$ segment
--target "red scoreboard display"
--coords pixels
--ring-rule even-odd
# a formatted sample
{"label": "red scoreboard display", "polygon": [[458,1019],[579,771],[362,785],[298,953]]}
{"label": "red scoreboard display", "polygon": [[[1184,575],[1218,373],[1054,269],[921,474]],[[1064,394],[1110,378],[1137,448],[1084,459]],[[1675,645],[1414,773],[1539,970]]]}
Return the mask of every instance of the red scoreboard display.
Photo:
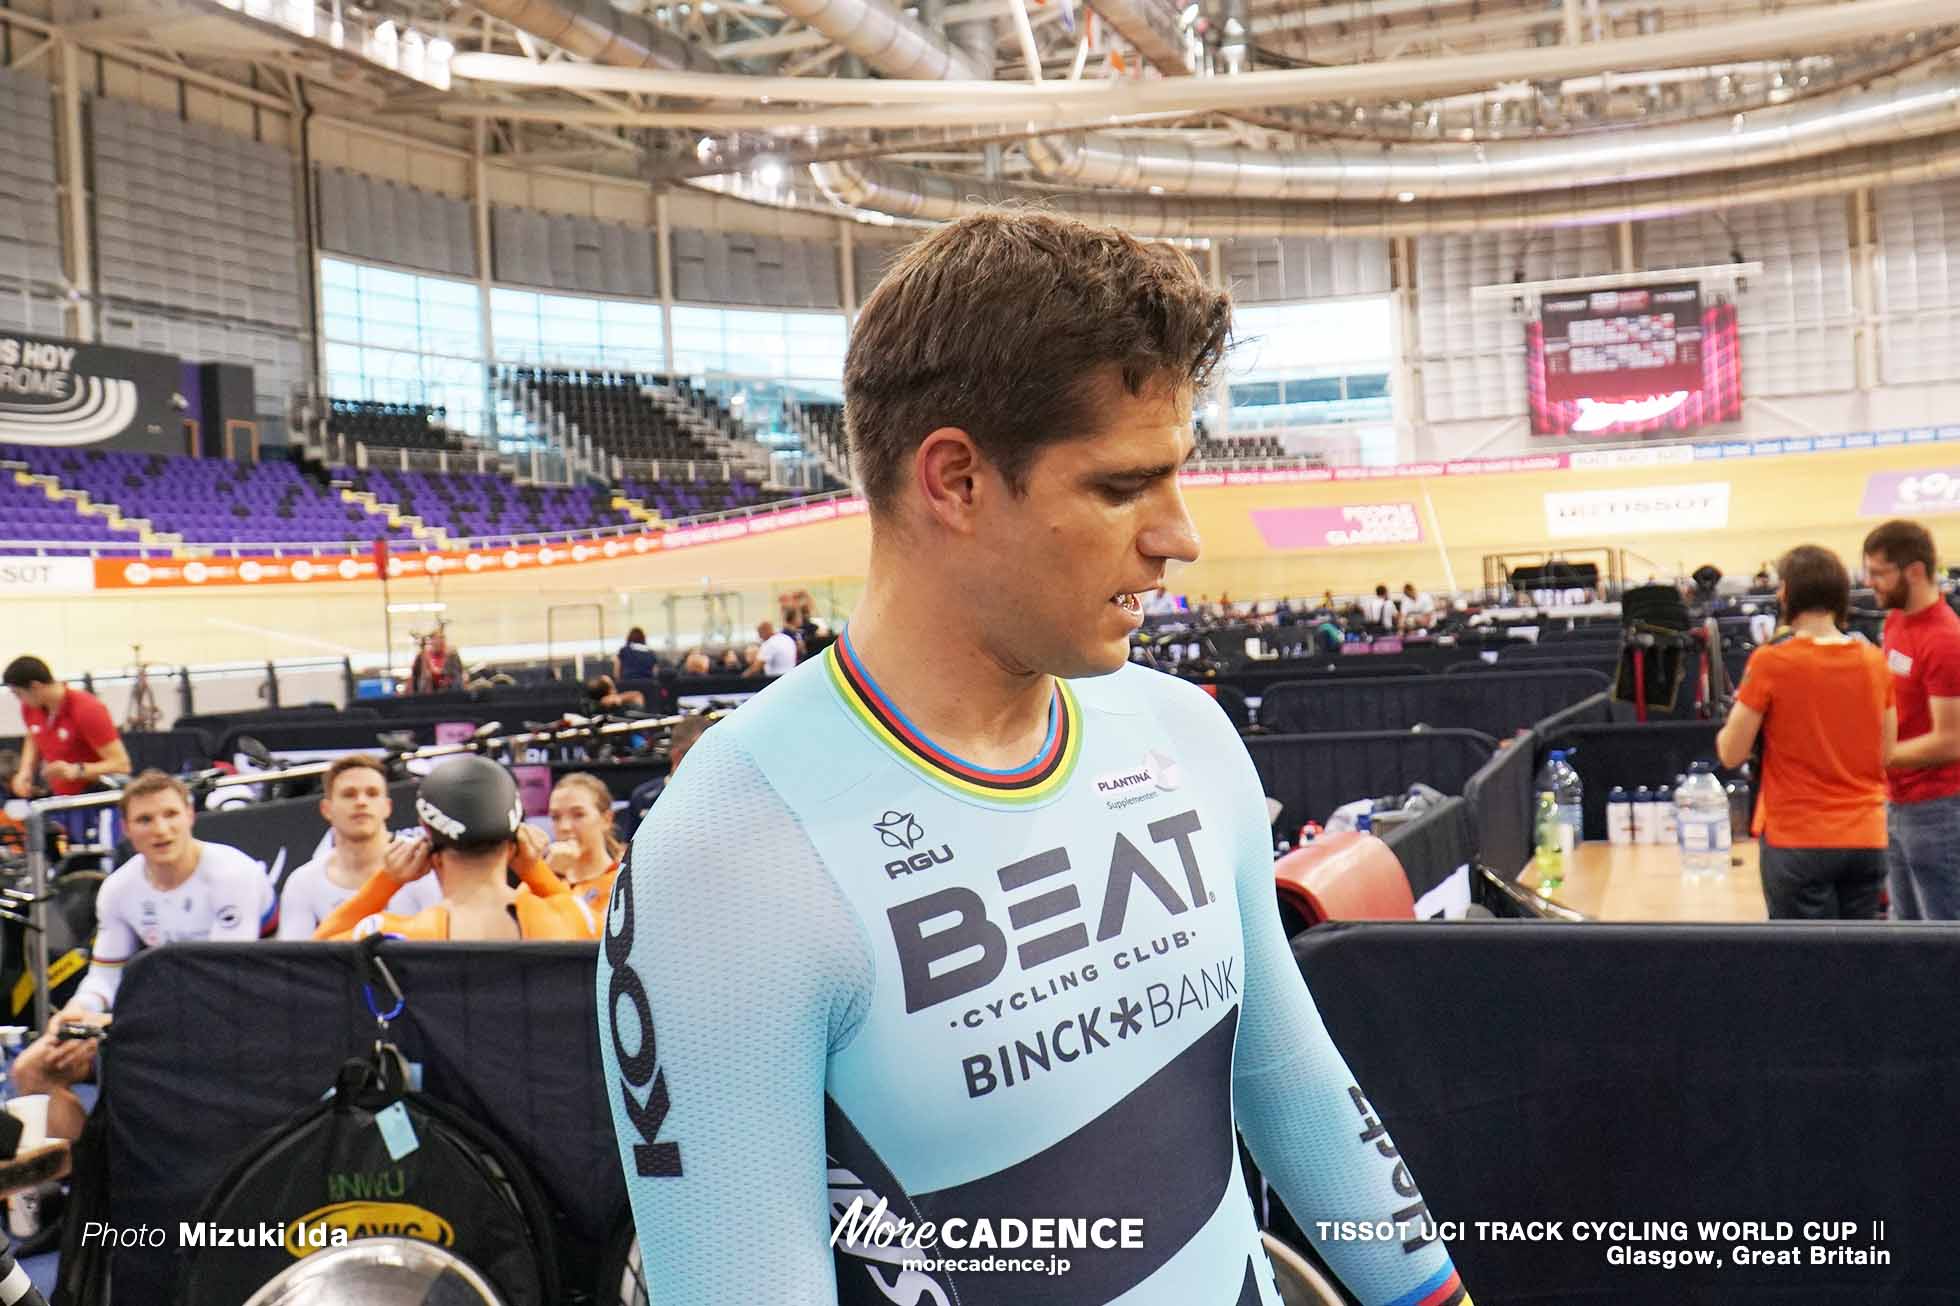
{"label": "red scoreboard display", "polygon": [[1729,303],[1704,306],[1699,284],[1674,284],[1551,295],[1542,300],[1540,320],[1528,326],[1528,386],[1535,434],[1628,434],[1659,430],[1681,431],[1740,417],[1740,374],[1735,312]]}

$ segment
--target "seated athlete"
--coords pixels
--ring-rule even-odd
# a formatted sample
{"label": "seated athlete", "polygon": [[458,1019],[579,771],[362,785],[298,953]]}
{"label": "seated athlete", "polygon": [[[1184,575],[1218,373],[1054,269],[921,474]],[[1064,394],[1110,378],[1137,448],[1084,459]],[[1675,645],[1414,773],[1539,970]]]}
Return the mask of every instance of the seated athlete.
{"label": "seated athlete", "polygon": [[126,835],[137,853],[105,879],[96,899],[97,926],[90,967],[70,1003],[52,1018],[45,1033],[15,1061],[11,1074],[16,1092],[49,1094],[49,1134],[70,1139],[79,1136],[85,1112],[72,1087],[93,1072],[96,1044],[94,1039],[62,1039],[64,1025],[106,1026],[110,1023],[125,964],[140,951],[177,942],[205,940],[251,941],[270,934],[276,927],[278,902],[260,863],[233,847],[199,841],[192,836],[192,796],[180,780],[152,769],[137,776],[122,792],[120,804]]}
{"label": "seated athlete", "polygon": [[[1445,1248],[1414,1222],[1427,1211],[1412,1177],[1323,1025],[1277,916],[1267,809],[1252,760],[1226,717],[1200,688],[1127,661],[1145,595],[1199,548],[1176,478],[1194,448],[1191,404],[1225,348],[1231,308],[1180,251],[1035,211],[990,211],[937,229],[900,256],[863,308],[845,360],[845,421],[872,528],[866,591],[836,645],[777,680],[701,740],[641,829],[611,898],[597,977],[601,1052],[651,1300],[701,1306],[887,1306],[893,1302],[981,1306],[1279,1306],[1235,1147],[1235,1127],[1303,1229],[1322,1221],[1410,1221],[1406,1235],[1386,1242],[1315,1240],[1324,1259],[1365,1306],[1455,1306],[1468,1300]],[[1048,1226],[1071,1250],[994,1257],[1009,1220]],[[934,1225],[923,1251],[864,1236],[890,1220]],[[730,1231],[742,1231],[740,1272],[730,1272]]]}
{"label": "seated athlete", "polygon": [[[324,849],[292,872],[280,893],[279,939],[308,940],[333,909],[348,899],[381,867],[391,840],[387,823],[393,812],[386,773],[380,760],[367,754],[348,754],[336,759],[326,771],[319,811],[330,827]],[[387,907],[398,914],[410,915],[436,903],[441,895],[434,879],[424,877],[400,888]]]}
{"label": "seated athlete", "polygon": [[547,866],[567,884],[573,894],[589,908],[595,920],[602,919],[625,846],[615,834],[612,793],[598,776],[582,772],[563,775],[551,792],[548,806],[555,838],[546,855]]}
{"label": "seated athlete", "polygon": [[[596,937],[596,918],[542,861],[547,842],[540,832],[523,824],[522,800],[514,780],[503,766],[474,753],[453,758],[438,765],[421,781],[415,806],[423,829],[392,841],[380,867],[354,895],[334,909],[314,932],[320,940],[358,939],[377,932],[413,941],[586,940]],[[410,916],[384,910],[401,888],[433,872],[441,892],[439,902]],[[514,891],[508,883],[511,871],[523,882]]]}

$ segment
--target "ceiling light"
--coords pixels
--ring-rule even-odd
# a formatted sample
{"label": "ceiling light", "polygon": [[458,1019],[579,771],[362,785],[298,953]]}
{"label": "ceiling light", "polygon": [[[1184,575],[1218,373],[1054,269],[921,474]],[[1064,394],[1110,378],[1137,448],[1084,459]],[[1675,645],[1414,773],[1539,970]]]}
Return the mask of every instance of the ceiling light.
{"label": "ceiling light", "polygon": [[1197,20],[1200,10],[1199,4],[1194,1],[1182,10],[1179,17],[1179,25],[1183,28],[1189,28]]}
{"label": "ceiling light", "polygon": [[716,153],[715,144],[712,138],[704,136],[699,139],[695,148],[696,157],[699,162],[706,163]]}
{"label": "ceiling light", "polygon": [[779,189],[784,182],[785,174],[782,164],[775,160],[764,160],[756,167],[756,177],[760,184],[771,190]]}
{"label": "ceiling light", "polygon": [[1399,203],[1410,203],[1414,201],[1416,197],[1413,191],[1402,191],[1396,196]]}

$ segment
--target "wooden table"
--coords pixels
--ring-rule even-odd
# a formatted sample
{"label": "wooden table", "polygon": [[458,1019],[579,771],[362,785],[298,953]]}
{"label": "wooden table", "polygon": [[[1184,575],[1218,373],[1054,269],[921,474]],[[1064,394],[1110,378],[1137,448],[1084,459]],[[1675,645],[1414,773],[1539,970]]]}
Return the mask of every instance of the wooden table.
{"label": "wooden table", "polygon": [[[1733,858],[1740,861],[1724,876],[1693,880],[1682,874],[1678,850],[1672,845],[1614,845],[1600,840],[1583,843],[1568,863],[1563,884],[1546,896],[1555,903],[1598,920],[1622,922],[1730,922],[1767,920],[1767,911],[1762,891],[1757,848],[1753,840],[1735,844]],[[1538,872],[1535,864],[1527,867],[1519,882],[1538,892]]]}

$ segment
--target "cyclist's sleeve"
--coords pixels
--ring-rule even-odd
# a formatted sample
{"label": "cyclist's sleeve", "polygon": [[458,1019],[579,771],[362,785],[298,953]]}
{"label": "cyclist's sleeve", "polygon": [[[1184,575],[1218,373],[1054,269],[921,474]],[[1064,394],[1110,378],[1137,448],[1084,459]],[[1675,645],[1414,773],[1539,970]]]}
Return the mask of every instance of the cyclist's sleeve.
{"label": "cyclist's sleeve", "polygon": [[313,932],[312,938],[323,941],[342,940],[352,937],[352,931],[367,918],[384,912],[400,884],[384,869],[375,871],[352,896],[334,908]]}
{"label": "cyclist's sleeve", "polygon": [[121,912],[122,890],[117,878],[123,873],[120,869],[106,880],[96,899],[97,929],[91,949],[91,963],[72,1000],[75,1004],[106,1013],[113,1009],[125,965],[144,946]]}
{"label": "cyclist's sleeve", "polygon": [[[1421,1241],[1417,1224],[1432,1223],[1412,1176],[1330,1037],[1298,969],[1278,914],[1262,785],[1242,746],[1233,741],[1245,773],[1246,812],[1239,823],[1238,892],[1244,941],[1245,979],[1233,1074],[1236,1122],[1259,1167],[1332,1270],[1363,1306],[1469,1306],[1446,1249],[1437,1241]],[[1316,1221],[1407,1221],[1413,1241],[1336,1241],[1320,1237]]]}
{"label": "cyclist's sleeve", "polygon": [[704,735],[639,832],[610,900],[597,976],[600,1040],[608,1093],[652,1301],[704,1306],[832,1306],[836,1302],[825,1135],[826,1063],[862,1022],[873,979],[869,944],[802,828],[727,728]]}

